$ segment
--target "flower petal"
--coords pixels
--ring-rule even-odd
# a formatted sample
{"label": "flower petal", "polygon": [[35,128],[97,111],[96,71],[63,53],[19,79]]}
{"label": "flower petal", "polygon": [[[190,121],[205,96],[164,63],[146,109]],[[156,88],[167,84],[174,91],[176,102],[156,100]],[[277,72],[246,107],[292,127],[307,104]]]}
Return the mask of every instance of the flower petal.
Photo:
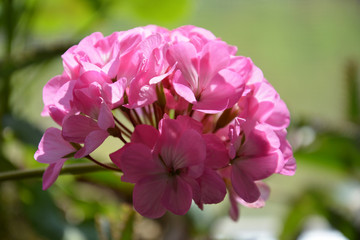
{"label": "flower petal", "polygon": [[233,165],[232,168],[231,178],[231,182],[235,192],[245,201],[249,203],[250,203],[254,202],[258,200],[260,196],[260,192],[255,183],[253,179],[246,174],[246,172],[242,171],[242,169],[235,165]]}
{"label": "flower petal", "polygon": [[104,101],[103,101],[101,105],[98,120],[98,125],[101,129],[106,130],[109,128],[114,128],[115,126],[113,115],[110,109],[106,104]]}
{"label": "flower petal", "polygon": [[64,139],[70,142],[82,143],[86,142],[85,141],[86,136],[90,134],[93,131],[100,130],[100,129],[96,121],[91,118],[87,117],[83,115],[72,115],[64,120],[63,124],[62,135]]}
{"label": "flower petal", "polygon": [[180,215],[184,215],[190,208],[192,200],[192,191],[190,185],[180,177],[179,176],[172,178],[168,179],[165,191],[162,197],[161,202],[167,209],[175,214]]}
{"label": "flower petal", "polygon": [[142,179],[136,183],[133,192],[133,205],[137,212],[146,217],[151,218],[158,218],[165,214],[166,210],[162,204],[161,200],[164,194],[166,188],[166,184],[167,176],[165,175],[155,175],[153,176],[149,176]]}
{"label": "flower petal", "polygon": [[198,80],[197,65],[196,67],[197,61],[197,53],[195,47],[191,43],[187,42],[180,42],[169,47],[168,51],[168,55],[167,57],[170,65],[177,63],[177,66],[180,70],[185,79],[191,87],[193,91],[196,91],[198,87]]}
{"label": "flower petal", "polygon": [[253,180],[260,180],[268,177],[276,172],[277,167],[279,159],[281,159],[281,152],[277,151],[270,154],[263,156],[256,157],[244,159],[238,159],[240,160],[235,159],[235,165],[239,168],[241,168],[242,172],[243,172]]}
{"label": "flower petal", "polygon": [[213,169],[217,169],[222,168],[229,164],[230,159],[229,156],[228,151],[226,147],[219,137],[218,137],[214,134],[204,134],[203,137],[206,143],[206,158],[205,162],[206,166]]}
{"label": "flower petal", "polygon": [[213,170],[209,168],[205,168],[203,175],[202,175],[198,180],[200,187],[200,192],[199,197],[198,199],[194,199],[197,205],[201,208],[201,207],[203,203],[208,204],[212,204],[221,202],[224,198],[226,194],[226,186],[222,178]]}
{"label": "flower petal", "polygon": [[38,148],[39,149],[35,152],[34,157],[38,162],[45,163],[49,163],[49,164],[57,162],[65,156],[76,151],[73,146],[63,139],[61,135],[61,131],[59,129],[55,128],[48,128],[45,132],[39,144]]}
{"label": "flower petal", "polygon": [[199,133],[195,131],[190,129],[185,131],[181,136],[177,145],[173,153],[173,160],[172,162],[174,169],[180,169],[186,167],[197,165],[204,164],[205,159],[206,155],[206,146],[204,141],[202,137]]}
{"label": "flower petal", "polygon": [[62,159],[64,160],[59,160],[58,162],[52,163],[47,167],[43,175],[43,190],[45,190],[47,189],[55,182],[59,175],[63,165],[65,163],[66,159]]}
{"label": "flower petal", "polygon": [[106,131],[102,130],[95,130],[97,131],[93,131],[86,136],[84,144],[84,147],[79,150],[74,156],[74,158],[82,158],[88,155],[101,145],[109,135],[110,134]]}
{"label": "flower petal", "polygon": [[132,143],[124,146],[125,148],[121,155],[120,163],[123,173],[122,180],[128,182],[136,183],[141,179],[152,174],[160,172],[165,172],[162,166],[155,162],[151,153],[151,149],[147,146],[143,144],[139,143]]}
{"label": "flower petal", "polygon": [[158,130],[153,127],[149,125],[137,125],[135,128],[135,129],[131,136],[131,142],[134,143],[140,143],[144,144],[150,148],[151,149],[153,148],[155,144],[159,137],[159,133]]}

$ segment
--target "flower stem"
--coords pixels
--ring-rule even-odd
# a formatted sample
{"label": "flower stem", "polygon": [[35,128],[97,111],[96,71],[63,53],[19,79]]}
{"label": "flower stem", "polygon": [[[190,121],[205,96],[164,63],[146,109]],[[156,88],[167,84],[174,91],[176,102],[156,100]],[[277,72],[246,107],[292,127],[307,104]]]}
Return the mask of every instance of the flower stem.
{"label": "flower stem", "polygon": [[106,169],[114,171],[122,172],[121,169],[119,169],[116,165],[112,164],[105,164],[98,161],[93,158],[89,155],[88,155],[85,157],[92,161],[96,164]]}
{"label": "flower stem", "polygon": [[[113,168],[115,169],[115,165],[111,164],[106,165],[109,168],[105,168],[102,166],[97,165],[99,164],[89,163],[81,163],[77,164],[73,164],[65,165],[62,170],[60,174],[80,174],[93,172],[100,171],[109,170]],[[18,180],[32,178],[38,178],[42,176],[45,170],[45,168],[35,168],[37,169],[18,170],[2,172],[0,172],[0,182],[4,181],[13,180]],[[116,170],[119,171],[119,169]]]}

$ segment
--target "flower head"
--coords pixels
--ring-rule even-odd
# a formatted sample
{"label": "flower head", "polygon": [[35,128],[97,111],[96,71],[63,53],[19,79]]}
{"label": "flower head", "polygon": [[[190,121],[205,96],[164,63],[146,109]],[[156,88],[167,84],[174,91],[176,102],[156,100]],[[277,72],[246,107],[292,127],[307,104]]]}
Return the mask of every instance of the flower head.
{"label": "flower head", "polygon": [[120,180],[135,184],[133,192],[133,207],[144,216],[152,218],[160,217],[167,211],[181,215],[188,211],[193,200],[201,210],[204,204],[215,204],[221,202],[228,191],[231,204],[230,216],[236,220],[239,212],[237,203],[250,207],[263,207],[270,191],[262,181],[273,174],[293,175],[297,169],[291,146],[286,138],[290,117],[289,111],[277,92],[264,77],[262,71],[247,57],[235,55],[238,49],[215,37],[210,31],[194,26],[185,26],[171,30],[151,25],[111,34],[105,37],[100,33],[94,33],[85,38],[62,55],[64,70],[62,74],[54,77],[43,88],[44,109],[42,115],[51,117],[62,129],[50,128],[46,130],[34,157],[38,161],[49,165],[43,176],[43,189],[49,188],[57,178],[63,165],[69,157],[87,158],[104,167],[109,167],[89,156],[110,136],[120,140],[117,151],[108,155],[123,174]]}

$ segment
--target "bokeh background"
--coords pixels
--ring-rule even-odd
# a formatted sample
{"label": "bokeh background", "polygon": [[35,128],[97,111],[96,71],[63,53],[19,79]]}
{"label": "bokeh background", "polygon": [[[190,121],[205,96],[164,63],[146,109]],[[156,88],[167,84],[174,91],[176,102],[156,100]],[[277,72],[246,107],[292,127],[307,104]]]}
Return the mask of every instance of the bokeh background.
{"label": "bokeh background", "polygon": [[[297,173],[291,177],[279,175],[270,177],[266,182],[271,188],[271,196],[263,209],[249,209],[242,207],[239,222],[232,222],[227,215],[229,206],[228,201],[215,206],[206,206],[204,212],[194,208],[183,218],[168,214],[158,220],[145,219],[133,212],[131,206],[131,186],[120,182],[120,176],[110,172],[101,172],[78,175],[62,175],[48,191],[41,191],[41,178],[21,179],[14,181],[0,182],[0,239],[35,239],[68,240],[99,239],[262,239],[360,239],[360,18],[360,1],[352,0],[125,0],[2,0],[0,7],[1,16],[0,23],[0,173],[16,169],[31,169],[45,166],[35,161],[33,156],[43,131],[54,124],[50,119],[41,118],[42,102],[42,88],[49,79],[62,72],[61,54],[92,32],[99,31],[105,35],[143,25],[156,24],[170,29],[189,24],[206,28],[223,40],[238,47],[238,55],[250,56],[254,63],[262,69],[265,76],[280,94],[289,107],[292,117],[292,122],[289,128],[289,139],[294,149],[298,166]],[[104,157],[99,151],[97,157]]]}

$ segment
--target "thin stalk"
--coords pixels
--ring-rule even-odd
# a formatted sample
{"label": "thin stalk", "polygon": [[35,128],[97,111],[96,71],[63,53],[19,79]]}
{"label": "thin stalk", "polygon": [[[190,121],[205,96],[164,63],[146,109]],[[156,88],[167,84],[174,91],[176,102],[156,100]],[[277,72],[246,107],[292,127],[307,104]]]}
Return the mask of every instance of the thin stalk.
{"label": "thin stalk", "polygon": [[152,115],[151,105],[148,105],[147,107],[147,111],[146,111],[148,115],[147,115],[150,122],[152,126],[156,127],[154,119],[154,112]]}
{"label": "thin stalk", "polygon": [[93,158],[89,155],[88,155],[85,157],[92,161],[96,164],[106,169],[115,171],[122,172],[121,169],[119,169],[116,165],[110,164],[105,164],[98,161]]}
{"label": "thin stalk", "polygon": [[[2,172],[0,172],[0,182],[4,181],[15,180],[19,180],[31,178],[41,178],[46,168],[35,168],[37,169],[17,170]],[[111,165],[110,164],[105,168],[96,164],[92,163],[80,163],[78,164],[73,164],[65,165],[62,169],[60,173],[61,174],[80,174],[94,172],[99,171],[110,170]],[[117,171],[119,171],[118,168]]]}
{"label": "thin stalk", "polygon": [[130,138],[130,137],[132,133],[132,131],[130,130],[115,117],[114,118],[115,122],[121,127],[119,128],[123,131],[121,131],[125,136]]}
{"label": "thin stalk", "polygon": [[138,124],[142,124],[142,121],[136,110],[137,109],[132,109],[131,113],[132,112],[133,112],[135,116],[136,120]]}
{"label": "thin stalk", "polygon": [[120,109],[127,119],[130,121],[134,128],[137,125],[131,114],[130,109],[128,109],[124,107],[120,107]]}
{"label": "thin stalk", "polygon": [[147,124],[152,125],[151,121],[150,120],[149,115],[145,107],[142,107],[141,110],[144,117],[144,122]]}

